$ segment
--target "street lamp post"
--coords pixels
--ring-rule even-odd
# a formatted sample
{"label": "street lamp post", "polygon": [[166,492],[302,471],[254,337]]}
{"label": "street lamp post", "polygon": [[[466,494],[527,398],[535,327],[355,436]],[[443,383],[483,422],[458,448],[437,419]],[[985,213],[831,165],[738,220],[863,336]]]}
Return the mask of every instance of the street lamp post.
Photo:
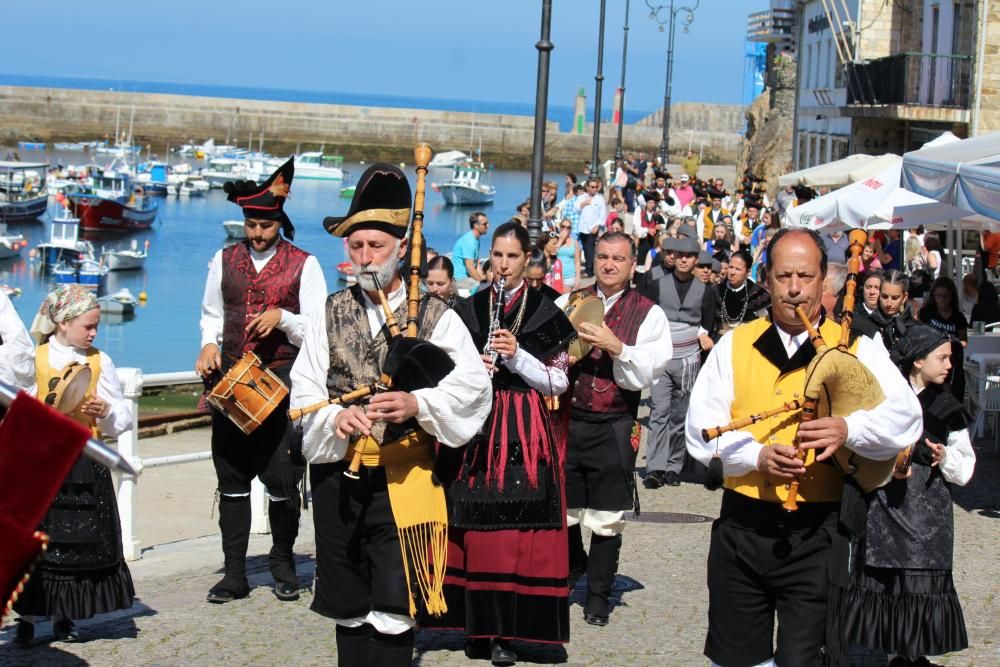
{"label": "street lamp post", "polygon": [[543,177],[546,128],[550,54],[554,47],[550,37],[552,0],[542,0],[541,35],[535,47],[538,51],[538,65],[536,79],[536,93],[534,135],[532,162],[529,216],[527,226],[531,240],[535,242],[541,234],[542,218],[540,194]]}
{"label": "street lamp post", "polygon": [[589,174],[591,178],[598,177],[598,169],[601,111],[601,100],[603,76],[602,72],[606,6],[606,0],[601,0],[597,72],[595,78],[596,85],[592,155]]}
{"label": "street lamp post", "polygon": [[629,22],[629,0],[625,1],[625,15],[622,64],[620,90],[619,95],[618,124],[615,157],[616,163],[623,158],[622,147],[624,116],[625,81]]}
{"label": "street lamp post", "polygon": [[[683,12],[682,27],[686,33],[694,20],[694,13],[700,4],[700,0],[695,0],[693,6],[676,6],[675,0],[670,0],[669,5],[653,5],[649,0],[645,1],[650,10],[650,18],[658,23],[660,32],[664,31],[664,25],[669,22],[666,76],[660,154],[661,168],[665,169],[668,161],[670,113],[674,40],[677,15]],[[665,16],[661,19],[660,13],[665,11]]]}

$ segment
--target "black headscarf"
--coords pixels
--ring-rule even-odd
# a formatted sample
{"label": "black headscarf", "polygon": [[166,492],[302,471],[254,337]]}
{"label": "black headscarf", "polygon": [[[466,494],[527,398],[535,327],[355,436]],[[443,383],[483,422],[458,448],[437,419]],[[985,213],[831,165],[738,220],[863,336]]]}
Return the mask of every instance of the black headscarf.
{"label": "black headscarf", "polygon": [[934,350],[944,344],[950,342],[951,338],[948,334],[936,328],[922,324],[916,324],[907,327],[903,335],[891,350],[891,359],[904,375],[908,378],[915,362],[924,358]]}

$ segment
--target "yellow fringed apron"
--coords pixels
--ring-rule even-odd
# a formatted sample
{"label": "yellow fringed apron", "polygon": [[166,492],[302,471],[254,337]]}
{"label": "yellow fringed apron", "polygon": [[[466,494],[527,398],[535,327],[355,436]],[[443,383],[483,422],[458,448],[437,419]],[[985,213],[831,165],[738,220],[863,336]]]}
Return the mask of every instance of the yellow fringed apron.
{"label": "yellow fringed apron", "polygon": [[[44,388],[48,386],[51,379],[60,375],[63,369],[53,369],[49,362],[49,343],[45,342],[36,348],[36,387],[41,399],[44,394]],[[100,354],[98,348],[90,347],[85,354],[85,363],[91,368],[91,379],[87,395],[95,398],[97,388],[101,373]],[[93,437],[100,438],[101,434],[93,418],[84,414],[78,408],[67,416],[68,416],[90,429]]]}
{"label": "yellow fringed apron", "polygon": [[423,432],[416,432],[380,447],[374,439],[365,435],[348,448],[346,460],[351,460],[355,451],[361,452],[362,466],[385,468],[390,505],[397,528],[410,604],[410,616],[415,617],[417,611],[412,582],[416,578],[420,596],[431,616],[440,616],[447,611],[443,590],[444,575],[447,562],[447,507],[443,488],[435,483],[432,476],[434,461],[432,437]]}

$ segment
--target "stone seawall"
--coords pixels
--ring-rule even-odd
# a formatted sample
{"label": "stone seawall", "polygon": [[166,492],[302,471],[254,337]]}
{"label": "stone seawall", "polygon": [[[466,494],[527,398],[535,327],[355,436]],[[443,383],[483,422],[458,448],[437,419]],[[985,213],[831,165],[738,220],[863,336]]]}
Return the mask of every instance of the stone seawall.
{"label": "stone seawall", "polygon": [[[276,155],[322,147],[348,159],[410,161],[414,144],[427,141],[435,150],[468,149],[471,137],[477,149],[481,140],[483,159],[501,168],[529,168],[533,141],[533,118],[525,116],[220,98],[159,94],[0,86],[0,143],[10,144],[19,139],[52,140],[88,140],[113,135],[117,116],[124,132],[131,117],[135,142],[149,145],[161,155],[168,144],[172,146],[214,138],[215,142],[257,146],[262,137],[264,149]],[[556,123],[549,122],[546,137],[546,161],[549,168],[579,168],[589,161],[591,152],[591,125],[582,135],[560,132]],[[705,161],[734,162],[741,137],[722,122],[718,130],[702,125],[694,130],[694,146],[704,145]],[[661,128],[648,125],[628,125],[623,130],[624,149],[656,152],[660,142]],[[608,122],[601,128],[601,156],[606,159],[614,154],[617,128]],[[691,129],[674,122],[671,129],[671,146],[677,148],[691,140]]]}

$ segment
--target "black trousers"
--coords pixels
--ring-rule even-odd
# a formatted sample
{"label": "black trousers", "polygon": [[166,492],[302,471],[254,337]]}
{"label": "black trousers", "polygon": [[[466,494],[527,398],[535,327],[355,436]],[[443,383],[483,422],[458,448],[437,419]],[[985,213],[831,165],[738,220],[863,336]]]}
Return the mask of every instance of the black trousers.
{"label": "black trousers", "polygon": [[[837,503],[802,503],[796,513],[785,512],[779,504],[751,499],[727,489],[724,494],[720,518],[713,525],[708,561],[709,629],[704,655],[723,667],[750,667],[772,658],[783,667],[821,665],[825,634],[829,565],[837,537]],[[778,623],[777,648],[772,650],[775,615]]]}
{"label": "black trousers", "polygon": [[348,619],[366,616],[371,610],[404,615],[409,615],[409,596],[404,574],[400,543],[389,500],[384,468],[361,468],[359,480],[349,479],[343,475],[347,462],[310,466],[317,559],[314,599],[311,609],[319,614],[336,619]]}
{"label": "black trousers", "polygon": [[212,414],[212,457],[217,476],[219,492],[223,494],[249,494],[253,478],[258,476],[271,496],[289,498],[296,496],[298,485],[304,473],[304,466],[299,464],[301,435],[286,417],[287,401],[277,408],[252,434],[246,435],[224,415],[215,409]]}
{"label": "black trousers", "polygon": [[582,268],[583,272],[590,275],[594,275],[594,262],[597,237],[597,232],[588,234],[584,233],[578,234],[581,242],[584,255],[584,264]]}
{"label": "black trousers", "polygon": [[591,420],[575,412],[570,417],[565,470],[567,509],[586,508],[605,511],[618,511],[632,509],[634,498],[634,468],[636,453],[631,449],[630,442],[631,431],[634,421],[630,415],[612,416],[595,414]]}

